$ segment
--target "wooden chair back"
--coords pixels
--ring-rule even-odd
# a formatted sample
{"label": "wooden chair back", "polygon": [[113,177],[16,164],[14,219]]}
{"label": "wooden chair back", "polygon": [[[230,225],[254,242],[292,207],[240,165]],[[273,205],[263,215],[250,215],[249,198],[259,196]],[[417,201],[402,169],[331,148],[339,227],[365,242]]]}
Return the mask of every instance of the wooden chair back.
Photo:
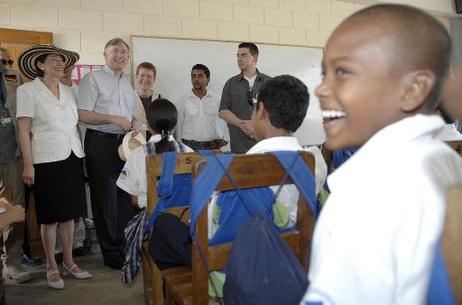
{"label": "wooden chair back", "polygon": [[442,250],[452,287],[456,297],[457,304],[462,304],[462,221],[461,223],[462,215],[462,184],[449,189],[447,196],[446,216],[442,236]]}
{"label": "wooden chair back", "polygon": [[[142,264],[144,288],[145,304],[164,304],[163,289],[163,282],[161,273],[155,263],[151,258],[148,250],[149,242],[143,242],[143,253]],[[150,215],[156,207],[158,201],[157,182],[160,178],[162,173],[162,154],[150,155],[146,160],[147,170],[147,215]],[[177,156],[177,160],[174,174],[181,174],[192,173],[193,164],[204,158],[197,153],[179,153]],[[178,216],[184,209],[182,208],[169,209],[168,212]]]}
{"label": "wooden chair back", "polygon": [[[229,167],[228,171],[235,181],[238,187],[242,189],[279,185],[286,172],[277,159],[273,155],[258,154],[256,155],[244,155],[236,156]],[[302,196],[300,196],[298,202],[298,207],[296,231],[282,234],[281,235],[306,270],[308,266],[309,256],[309,250],[314,223],[314,218]],[[226,267],[230,250],[232,243],[228,243],[215,246],[209,246],[208,241],[207,208],[204,208],[200,214],[196,227],[196,235],[199,246],[202,250],[210,270],[218,270]],[[196,243],[194,243],[192,257],[192,296],[177,294],[173,293],[176,304],[190,304],[199,305],[208,304],[208,274],[204,267],[198,252]],[[228,191],[235,189],[225,174],[215,191]],[[314,159],[311,153],[305,152],[300,152],[301,156],[314,174]],[[193,170],[193,177],[197,177],[200,172],[206,165],[206,160],[202,160],[195,164]],[[285,183],[292,184],[292,180],[288,178]],[[166,288],[175,291],[175,287],[168,287]]]}

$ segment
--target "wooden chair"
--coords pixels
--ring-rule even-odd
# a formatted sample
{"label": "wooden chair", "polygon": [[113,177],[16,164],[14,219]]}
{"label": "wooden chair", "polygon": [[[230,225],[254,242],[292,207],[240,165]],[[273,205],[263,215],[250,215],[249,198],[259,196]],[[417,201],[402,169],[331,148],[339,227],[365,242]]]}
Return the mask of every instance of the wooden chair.
{"label": "wooden chair", "polygon": [[456,297],[457,304],[462,304],[462,226],[462,184],[449,189],[447,196],[446,217],[443,230],[442,239],[442,249],[452,287]]}
{"label": "wooden chair", "polygon": [[[193,245],[192,262],[192,268],[178,275],[179,271],[174,276],[164,272],[167,293],[171,304],[185,305],[189,304],[200,305],[208,304],[209,300],[208,293],[208,276],[200,257],[196,245]],[[285,170],[274,156],[258,154],[259,155],[242,155],[235,158],[229,167],[228,171],[235,180],[237,185],[242,189],[268,186],[279,185],[285,174]],[[306,270],[309,259],[309,250],[314,222],[313,216],[301,195],[298,202],[298,209],[296,231],[280,235],[287,243]],[[232,243],[213,246],[208,246],[207,221],[207,208],[203,208],[196,226],[196,237],[205,257],[210,270],[218,270],[226,267],[229,253]],[[234,189],[228,178],[224,176],[215,191],[228,191]],[[309,152],[300,152],[301,156],[314,174],[314,158]],[[206,159],[194,164],[193,177],[196,177],[206,164]],[[288,178],[285,184],[291,184],[292,180]]]}
{"label": "wooden chair", "polygon": [[[146,305],[151,304],[160,305],[164,305],[163,286],[163,281],[161,273],[153,260],[152,260],[148,250],[149,246],[149,242],[147,240],[143,245],[142,265],[145,302]],[[147,158],[147,185],[148,183],[147,194],[148,203],[147,206],[147,215],[150,215],[156,207],[158,201],[157,184],[162,172],[162,155],[153,155]],[[179,174],[192,173],[192,167],[194,163],[202,159],[203,157],[196,153],[178,153],[175,170],[175,174]],[[168,212],[178,216],[185,208],[177,208],[175,209],[169,209]],[[178,268],[173,268],[169,272],[173,272]],[[180,266],[179,270],[185,269]]]}

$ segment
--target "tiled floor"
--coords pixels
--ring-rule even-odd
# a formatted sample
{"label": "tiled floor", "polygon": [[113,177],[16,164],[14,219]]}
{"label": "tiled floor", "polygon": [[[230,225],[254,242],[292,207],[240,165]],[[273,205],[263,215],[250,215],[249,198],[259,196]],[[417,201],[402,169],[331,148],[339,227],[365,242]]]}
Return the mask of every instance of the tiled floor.
{"label": "tiled floor", "polygon": [[33,269],[33,279],[26,283],[20,285],[10,281],[6,281],[6,286],[7,304],[12,305],[140,305],[144,304],[143,291],[143,283],[141,270],[133,284],[127,285],[122,283],[120,272],[105,267],[100,253],[87,256],[76,258],[77,263],[95,276],[89,280],[80,281],[70,277],[64,277],[65,288],[60,291],[48,288],[45,276],[45,266],[41,266]]}

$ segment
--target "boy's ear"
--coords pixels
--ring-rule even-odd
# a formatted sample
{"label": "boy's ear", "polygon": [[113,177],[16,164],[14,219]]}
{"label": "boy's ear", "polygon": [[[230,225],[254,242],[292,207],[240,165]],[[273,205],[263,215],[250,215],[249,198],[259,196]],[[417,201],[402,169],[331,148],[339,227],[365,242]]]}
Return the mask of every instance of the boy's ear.
{"label": "boy's ear", "polygon": [[424,104],[435,83],[435,77],[434,73],[429,70],[419,70],[417,71],[413,71],[409,73],[405,76],[405,83],[407,83],[403,97],[400,104],[400,108],[404,113],[409,113],[417,111],[422,108],[426,108]]}
{"label": "boy's ear", "polygon": [[263,102],[258,102],[256,106],[256,117],[260,120],[261,120],[265,119],[268,115],[268,114]]}

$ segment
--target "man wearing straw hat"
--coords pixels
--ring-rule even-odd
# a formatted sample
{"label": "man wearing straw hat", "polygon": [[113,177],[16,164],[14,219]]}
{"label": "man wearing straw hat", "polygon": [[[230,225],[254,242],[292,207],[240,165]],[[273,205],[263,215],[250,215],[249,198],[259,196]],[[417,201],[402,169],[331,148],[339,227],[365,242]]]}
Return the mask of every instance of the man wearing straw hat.
{"label": "man wearing straw hat", "polygon": [[85,148],[90,187],[92,210],[105,266],[115,269],[121,269],[124,263],[124,248],[125,244],[124,229],[133,213],[129,194],[118,188],[116,182],[124,163],[119,157],[118,148],[125,134],[133,128],[132,120],[136,101],[138,97],[123,71],[129,60],[129,45],[120,38],[115,38],[108,41],[105,46],[104,53],[106,65],[103,69],[91,72],[85,75],[80,84],[78,95],[79,120],[84,122],[87,128],[85,140]]}

